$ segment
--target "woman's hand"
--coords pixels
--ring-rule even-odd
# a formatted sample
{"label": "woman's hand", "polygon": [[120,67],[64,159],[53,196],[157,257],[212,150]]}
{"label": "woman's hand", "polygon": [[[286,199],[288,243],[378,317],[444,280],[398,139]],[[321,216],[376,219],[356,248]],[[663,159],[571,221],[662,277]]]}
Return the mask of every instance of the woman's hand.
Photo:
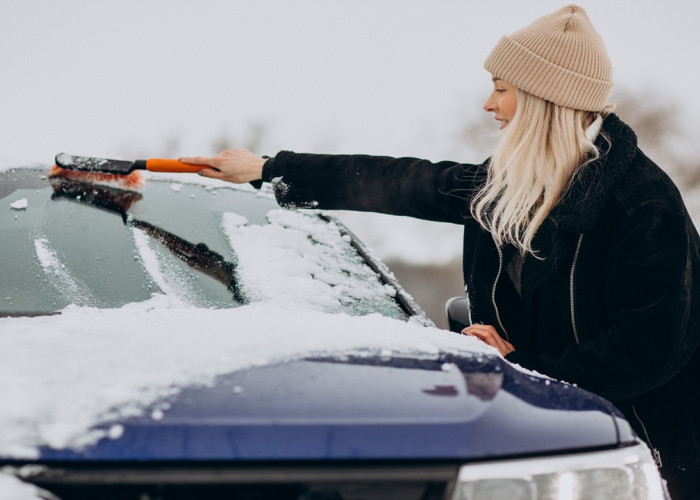
{"label": "woman's hand", "polygon": [[462,334],[476,337],[489,345],[496,348],[502,356],[504,356],[515,350],[514,346],[509,342],[500,337],[495,328],[490,325],[474,324],[462,330]]}
{"label": "woman's hand", "polygon": [[200,175],[225,181],[235,183],[244,183],[261,179],[262,177],[262,167],[267,160],[245,149],[232,149],[226,150],[213,157],[186,157],[178,158],[181,162],[194,165],[199,165],[212,168],[203,168],[199,173]]}

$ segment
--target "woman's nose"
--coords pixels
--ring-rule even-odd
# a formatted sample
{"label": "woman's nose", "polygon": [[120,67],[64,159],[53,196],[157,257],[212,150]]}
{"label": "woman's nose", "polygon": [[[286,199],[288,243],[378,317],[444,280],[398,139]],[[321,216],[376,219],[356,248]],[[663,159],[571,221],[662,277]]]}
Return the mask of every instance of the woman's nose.
{"label": "woman's nose", "polygon": [[489,97],[485,103],[484,102],[483,109],[487,112],[493,112],[497,109],[496,108],[495,104],[492,98],[492,96],[489,96]]}

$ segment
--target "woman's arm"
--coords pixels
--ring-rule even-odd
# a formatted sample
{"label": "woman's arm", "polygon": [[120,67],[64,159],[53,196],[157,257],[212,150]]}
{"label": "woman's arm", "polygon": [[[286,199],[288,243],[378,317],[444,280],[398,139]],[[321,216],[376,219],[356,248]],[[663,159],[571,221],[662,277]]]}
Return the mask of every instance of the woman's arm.
{"label": "woman's arm", "polygon": [[194,157],[180,158],[182,162],[213,167],[217,170],[206,169],[199,173],[205,176],[240,183],[261,179],[273,183],[277,200],[282,206],[293,207],[368,211],[407,216],[445,222],[462,223],[469,214],[469,199],[485,176],[485,170],[482,166],[445,162],[434,163],[416,158],[395,158],[382,156],[302,154],[282,151],[269,161],[246,150],[228,150],[212,158]]}
{"label": "woman's arm", "polygon": [[383,156],[302,154],[283,151],[277,154],[266,167],[265,180],[272,180],[278,202],[284,206],[318,207],[324,209],[336,209],[368,211],[462,224],[469,215],[469,200],[478,185],[482,169],[476,165],[466,165],[453,162],[433,163],[429,161],[415,158],[396,158]]}

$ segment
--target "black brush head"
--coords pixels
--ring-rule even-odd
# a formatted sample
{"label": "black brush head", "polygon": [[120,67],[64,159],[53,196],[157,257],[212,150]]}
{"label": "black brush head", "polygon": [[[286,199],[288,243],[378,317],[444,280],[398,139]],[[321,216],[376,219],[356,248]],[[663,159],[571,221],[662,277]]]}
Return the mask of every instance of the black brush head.
{"label": "black brush head", "polygon": [[55,156],[55,161],[58,166],[65,169],[83,171],[97,173],[104,173],[122,175],[127,175],[137,167],[136,162],[130,161],[77,156],[64,153],[60,153]]}

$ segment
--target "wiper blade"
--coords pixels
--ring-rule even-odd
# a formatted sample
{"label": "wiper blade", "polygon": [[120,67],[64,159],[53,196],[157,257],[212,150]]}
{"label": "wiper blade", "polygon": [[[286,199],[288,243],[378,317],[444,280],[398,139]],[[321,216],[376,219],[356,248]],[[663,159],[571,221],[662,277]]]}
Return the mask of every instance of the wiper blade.
{"label": "wiper blade", "polygon": [[226,286],[228,290],[232,292],[235,300],[242,304],[248,303],[247,299],[239,287],[235,262],[226,261],[223,256],[209,249],[204,243],[194,244],[172,233],[145,221],[139,220],[129,216],[128,211],[134,204],[144,197],[138,192],[100,185],[64,177],[54,177],[50,179],[54,193],[51,199],[64,198],[120,215],[124,223],[144,231],[148,235],[161,243],[176,256],[191,267],[213,278]]}

